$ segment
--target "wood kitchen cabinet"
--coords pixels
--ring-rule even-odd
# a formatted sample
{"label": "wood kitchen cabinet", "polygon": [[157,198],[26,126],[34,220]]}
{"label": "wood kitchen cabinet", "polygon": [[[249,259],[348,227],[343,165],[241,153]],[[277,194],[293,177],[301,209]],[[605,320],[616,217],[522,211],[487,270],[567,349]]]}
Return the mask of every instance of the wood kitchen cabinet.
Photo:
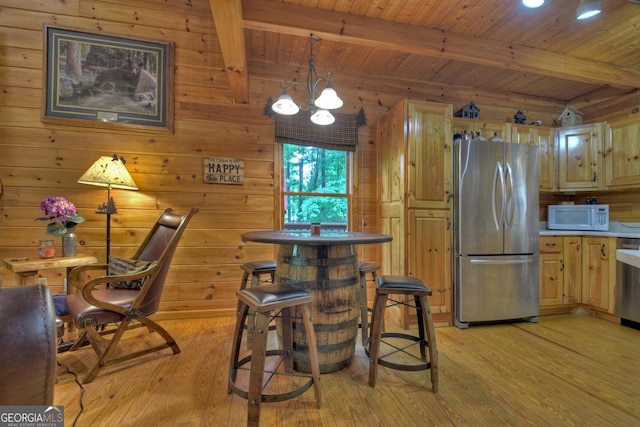
{"label": "wood kitchen cabinet", "polygon": [[581,236],[540,236],[540,306],[545,307],[567,305],[574,305],[581,302],[582,269],[581,250]]}
{"label": "wood kitchen cabinet", "polygon": [[540,236],[540,307],[554,306],[562,304],[562,297],[564,280],[563,273],[563,261],[562,252],[563,244],[562,237],[554,236]]}
{"label": "wood kitchen cabinet", "polygon": [[472,139],[476,136],[478,132],[484,137],[488,139],[495,135],[501,137],[505,141],[509,142],[510,134],[509,123],[485,121],[477,119],[472,119],[456,117],[453,120],[453,133],[461,133],[465,132],[472,135]]}
{"label": "wood kitchen cabinet", "polygon": [[604,154],[605,164],[606,188],[614,190],[640,187],[640,117],[635,115],[611,121],[607,125],[607,137],[605,140],[605,147]]}
{"label": "wood kitchen cabinet", "polygon": [[[393,241],[381,246],[381,274],[409,275],[419,278],[432,290],[433,296],[429,299],[436,322],[451,324],[452,288],[451,218],[452,154],[453,139],[451,130],[452,105],[409,100],[403,100],[377,122],[378,154],[379,222],[381,233],[393,235]],[[401,324],[405,328],[416,321],[413,311],[405,308],[401,310]]]}
{"label": "wood kitchen cabinet", "polygon": [[534,137],[539,150],[539,187],[540,191],[553,191],[557,189],[556,178],[556,170],[554,146],[554,129],[546,127],[537,127],[531,130],[535,132]]}
{"label": "wood kitchen cabinet", "polygon": [[615,254],[617,239],[613,237],[583,236],[540,236],[540,300],[541,314],[547,314],[565,312],[579,304],[583,304],[588,309],[614,314],[614,306],[616,263]]}
{"label": "wood kitchen cabinet", "polygon": [[603,152],[604,122],[592,124],[558,128],[556,133],[558,166],[558,190],[601,190],[605,188],[604,169],[602,156]]}
{"label": "wood kitchen cabinet", "polygon": [[[452,263],[452,231],[450,213],[446,210],[420,210],[409,210],[409,239],[408,257],[409,275],[420,278],[432,291],[432,295],[429,299],[430,306],[434,317],[440,316],[448,316],[452,311]],[[416,320],[404,318],[403,323],[412,323]]]}
{"label": "wood kitchen cabinet", "polygon": [[582,303],[592,307],[604,310],[609,313],[614,313],[614,304],[616,261],[615,257],[616,243],[616,237],[611,237],[584,236],[582,239],[582,268],[583,272]]}

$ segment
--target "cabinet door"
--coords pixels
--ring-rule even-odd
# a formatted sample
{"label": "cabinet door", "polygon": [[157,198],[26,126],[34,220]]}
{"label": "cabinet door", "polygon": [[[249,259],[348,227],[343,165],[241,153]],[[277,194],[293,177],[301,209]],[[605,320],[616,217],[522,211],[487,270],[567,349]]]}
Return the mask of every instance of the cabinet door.
{"label": "cabinet door", "polygon": [[602,168],[600,158],[602,154],[601,136],[602,138],[601,124],[594,124],[562,128],[557,131],[558,159],[558,188],[562,190],[593,189],[604,189],[604,180],[601,173]]}
{"label": "cabinet door", "polygon": [[611,254],[608,238],[594,237],[582,237],[582,254],[583,276],[582,301],[583,303],[597,308],[608,309],[609,303],[609,258]]}
{"label": "cabinet door", "polygon": [[563,238],[563,295],[562,304],[576,304],[581,302],[582,278],[582,255],[581,246],[582,238],[579,236],[569,236]]}
{"label": "cabinet door", "polygon": [[563,287],[562,257],[560,253],[540,253],[540,307],[559,305],[562,304],[563,294]]}
{"label": "cabinet door", "polygon": [[502,122],[491,122],[465,118],[455,117],[453,120],[453,127],[454,133],[458,133],[463,134],[466,130],[466,133],[472,135],[472,138],[476,136],[478,132],[484,137],[488,139],[494,136],[499,136],[505,141],[510,142],[511,133],[510,132],[510,124]]}
{"label": "cabinet door", "polygon": [[539,153],[539,189],[542,191],[552,191],[556,190],[556,171],[554,151],[554,141],[552,129],[540,127],[532,130],[536,133],[535,138],[537,142]]}
{"label": "cabinet door", "polygon": [[407,186],[408,196],[408,208],[448,209],[450,205],[449,201],[451,193],[452,177],[452,147],[453,143],[451,129],[452,105],[413,101],[407,101],[408,123],[408,157],[407,162],[408,182]]}
{"label": "cabinet door", "polygon": [[512,124],[511,127],[511,142],[521,144],[537,144],[537,129],[531,126],[524,125],[520,124]]}
{"label": "cabinet door", "polygon": [[378,190],[379,194],[378,221],[382,233],[393,236],[392,242],[380,246],[381,256],[381,269],[387,274],[405,275],[404,230],[405,213],[404,184],[405,158],[404,103],[400,103],[377,122],[378,152]]}
{"label": "cabinet door", "polygon": [[451,313],[452,295],[452,252],[451,248],[452,234],[449,212],[434,210],[409,210],[409,226],[408,247],[409,255],[409,275],[420,279],[433,291],[429,301],[434,317],[438,318],[438,313]]}
{"label": "cabinet door", "polygon": [[542,307],[559,305],[562,304],[563,289],[563,264],[562,257],[563,241],[561,236],[541,236],[539,241],[540,263],[540,306]]}
{"label": "cabinet door", "polygon": [[605,147],[606,186],[613,189],[636,188],[640,187],[640,117],[633,116],[609,123]]}

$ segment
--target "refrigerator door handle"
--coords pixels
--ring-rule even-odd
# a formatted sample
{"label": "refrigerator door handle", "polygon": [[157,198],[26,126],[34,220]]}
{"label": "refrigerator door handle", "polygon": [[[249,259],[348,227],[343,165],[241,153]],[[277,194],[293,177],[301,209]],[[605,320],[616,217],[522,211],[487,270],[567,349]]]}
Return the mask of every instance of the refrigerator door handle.
{"label": "refrigerator door handle", "polygon": [[[505,192],[504,173],[501,162],[497,161],[496,164],[496,168],[494,173],[494,177],[492,190],[493,206],[492,204],[493,212],[493,216],[494,222],[496,229],[500,229],[504,221],[505,209]],[[500,183],[500,194],[502,203],[500,209],[499,218],[498,215],[498,208],[497,206],[498,202],[496,188],[499,179]]]}
{"label": "refrigerator door handle", "polygon": [[474,259],[470,260],[470,263],[475,264],[523,264],[532,263],[533,259],[529,258],[528,259],[510,260],[496,260],[478,259]]}
{"label": "refrigerator door handle", "polygon": [[509,188],[511,192],[507,197],[505,187],[505,207],[506,211],[505,216],[505,224],[508,230],[510,231],[513,220],[514,215],[515,217],[515,212],[514,212],[516,204],[513,200],[513,186],[514,180],[513,175],[513,171],[510,163],[506,161],[506,175],[508,180]]}

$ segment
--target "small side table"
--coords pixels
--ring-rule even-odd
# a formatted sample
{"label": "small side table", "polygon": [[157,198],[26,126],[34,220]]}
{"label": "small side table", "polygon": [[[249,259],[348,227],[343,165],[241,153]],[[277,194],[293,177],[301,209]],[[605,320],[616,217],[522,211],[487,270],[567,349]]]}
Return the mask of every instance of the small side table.
{"label": "small side table", "polygon": [[35,258],[7,258],[2,260],[2,266],[15,273],[16,286],[23,286],[36,283],[35,278],[39,270],[53,269],[58,268],[67,268],[67,276],[73,267],[84,265],[97,263],[97,258],[93,256],[83,255],[79,255],[72,257]]}

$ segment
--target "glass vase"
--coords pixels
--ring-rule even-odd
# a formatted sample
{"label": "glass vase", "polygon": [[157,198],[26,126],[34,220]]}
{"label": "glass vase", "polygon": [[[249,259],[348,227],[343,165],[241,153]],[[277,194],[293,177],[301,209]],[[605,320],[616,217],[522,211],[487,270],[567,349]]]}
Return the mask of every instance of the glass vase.
{"label": "glass vase", "polygon": [[77,237],[75,233],[75,227],[73,228],[66,229],[66,233],[62,237],[62,257],[72,257],[77,256]]}

